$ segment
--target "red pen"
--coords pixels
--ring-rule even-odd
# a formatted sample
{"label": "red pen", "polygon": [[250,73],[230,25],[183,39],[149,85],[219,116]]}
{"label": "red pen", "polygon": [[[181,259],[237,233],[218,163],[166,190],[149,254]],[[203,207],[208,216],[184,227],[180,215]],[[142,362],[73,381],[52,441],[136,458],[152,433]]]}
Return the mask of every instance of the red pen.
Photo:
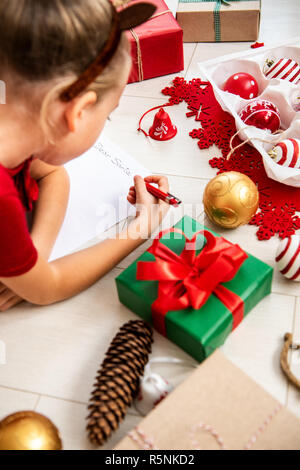
{"label": "red pen", "polygon": [[178,198],[169,193],[165,193],[157,188],[146,182],[146,186],[149,193],[161,200],[175,207],[177,207],[183,202]]}

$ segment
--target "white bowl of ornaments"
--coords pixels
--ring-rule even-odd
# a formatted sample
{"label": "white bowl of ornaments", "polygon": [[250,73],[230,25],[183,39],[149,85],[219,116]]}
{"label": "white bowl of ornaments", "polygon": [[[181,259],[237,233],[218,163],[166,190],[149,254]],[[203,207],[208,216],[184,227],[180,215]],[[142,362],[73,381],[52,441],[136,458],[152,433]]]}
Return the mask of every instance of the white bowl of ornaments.
{"label": "white bowl of ornaments", "polygon": [[300,187],[300,38],[291,44],[268,48],[264,47],[216,59],[199,64],[201,78],[207,79],[212,84],[216,98],[224,110],[232,114],[235,119],[238,136],[243,140],[248,142],[256,148],[262,156],[265,168],[269,177],[277,181],[290,186]]}

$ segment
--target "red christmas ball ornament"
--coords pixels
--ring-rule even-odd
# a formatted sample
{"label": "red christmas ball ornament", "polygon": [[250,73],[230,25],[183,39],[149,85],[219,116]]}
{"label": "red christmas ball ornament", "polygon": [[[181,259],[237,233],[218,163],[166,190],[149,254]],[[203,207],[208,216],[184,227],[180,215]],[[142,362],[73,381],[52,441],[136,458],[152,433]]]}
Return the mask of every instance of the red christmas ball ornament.
{"label": "red christmas ball ornament", "polygon": [[300,66],[295,60],[282,58],[278,60],[272,60],[266,59],[266,66],[264,69],[265,76],[269,79],[276,78],[283,80],[287,80],[293,84],[297,84],[300,79]]}
{"label": "red christmas ball ornament", "polygon": [[237,73],[229,77],[224,86],[224,91],[227,91],[231,93],[239,96],[245,99],[252,99],[258,96],[259,90],[257,82],[255,78],[251,75],[247,73]]}
{"label": "red christmas ball ornament", "polygon": [[239,116],[245,124],[250,126],[254,126],[261,129],[270,131],[272,133],[276,132],[280,127],[281,122],[280,118],[280,114],[278,108],[274,104],[267,100],[257,100],[250,103],[246,106],[240,111]]}

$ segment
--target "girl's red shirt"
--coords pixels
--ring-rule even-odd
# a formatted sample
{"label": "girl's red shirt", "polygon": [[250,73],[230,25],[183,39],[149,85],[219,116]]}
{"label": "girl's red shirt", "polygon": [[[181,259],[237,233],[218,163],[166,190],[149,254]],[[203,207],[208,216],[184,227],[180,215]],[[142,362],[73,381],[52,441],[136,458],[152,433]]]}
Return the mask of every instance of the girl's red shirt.
{"label": "girl's red shirt", "polygon": [[30,175],[31,158],[18,167],[12,170],[4,167],[0,164],[0,278],[19,276],[31,270],[37,262],[38,254],[31,239],[28,227],[25,213],[32,210],[34,201],[38,199],[38,186],[36,182]]}

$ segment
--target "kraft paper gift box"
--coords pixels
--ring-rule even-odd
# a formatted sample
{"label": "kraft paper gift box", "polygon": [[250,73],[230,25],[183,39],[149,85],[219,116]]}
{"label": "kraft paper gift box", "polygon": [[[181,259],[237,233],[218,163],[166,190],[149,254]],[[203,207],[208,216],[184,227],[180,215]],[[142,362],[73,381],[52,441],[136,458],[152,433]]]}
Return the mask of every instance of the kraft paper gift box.
{"label": "kraft paper gift box", "polygon": [[183,42],[190,42],[247,41],[256,41],[259,33],[260,19],[260,12],[261,2],[250,0],[230,0],[226,1],[220,0],[180,0],[179,7],[177,13],[177,20],[183,31]]}
{"label": "kraft paper gift box", "polygon": [[[273,269],[258,259],[244,252],[238,245],[234,245],[186,215],[175,227],[175,233],[165,233],[160,241],[156,240],[151,248],[142,255],[116,278],[119,299],[126,306],[146,321],[153,324],[155,328],[174,342],[197,360],[201,361],[207,357],[217,348],[223,344],[229,334],[261,299],[270,293]],[[191,243],[184,238],[192,239],[195,233],[206,229],[205,236],[198,234],[196,252]],[[155,243],[158,251],[154,257],[153,252]],[[145,280],[150,278],[160,280]],[[169,281],[169,275],[173,280]]]}
{"label": "kraft paper gift box", "polygon": [[[173,73],[178,73],[184,69],[183,38],[183,33],[181,28],[163,0],[150,0],[158,8],[151,19],[143,24],[126,33],[130,42],[133,65],[129,79],[129,83],[136,82]],[[133,0],[130,4],[141,2]]]}
{"label": "kraft paper gift box", "polygon": [[138,450],[142,449],[181,450],[192,450],[196,449],[211,450],[227,449],[234,450],[300,450],[300,420],[290,412],[268,393],[228,360],[224,356],[220,351],[216,351],[213,355],[201,364],[189,378],[185,381],[166,398],[134,429],[122,440],[116,445],[115,450]]}

